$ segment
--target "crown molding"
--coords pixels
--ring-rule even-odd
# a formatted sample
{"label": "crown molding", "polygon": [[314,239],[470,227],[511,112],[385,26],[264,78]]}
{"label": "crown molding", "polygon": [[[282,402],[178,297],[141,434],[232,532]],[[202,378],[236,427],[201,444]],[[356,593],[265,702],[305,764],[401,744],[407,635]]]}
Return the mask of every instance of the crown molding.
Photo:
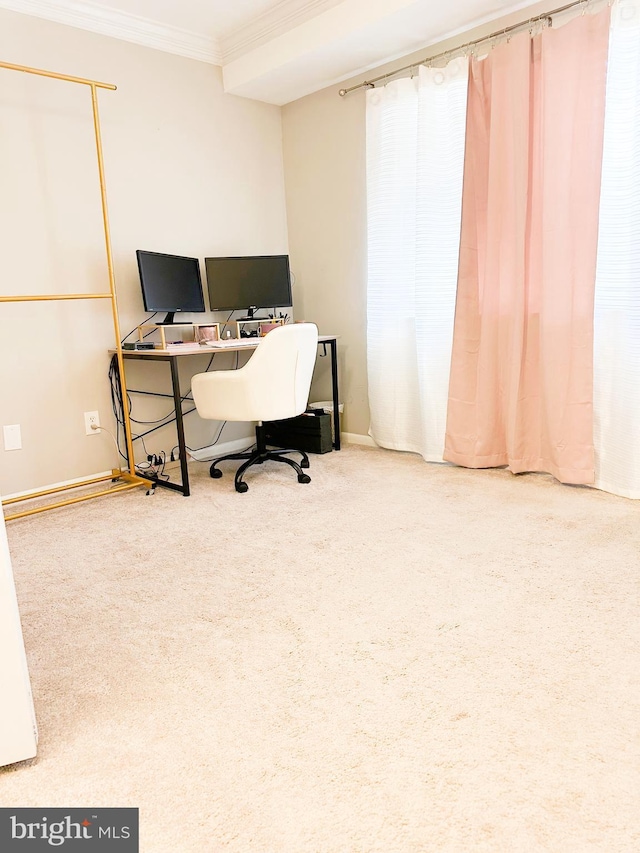
{"label": "crown molding", "polygon": [[46,19],[59,23],[105,35],[185,57],[221,66],[223,58],[219,44],[215,39],[189,31],[166,25],[150,19],[117,11],[97,3],[78,0],[0,0],[0,8]]}
{"label": "crown molding", "polygon": [[340,4],[343,0],[282,0],[277,5],[256,17],[252,18],[250,22],[242,25],[220,39],[221,50],[224,64],[233,60],[271,39],[276,37],[317,16],[327,10]]}

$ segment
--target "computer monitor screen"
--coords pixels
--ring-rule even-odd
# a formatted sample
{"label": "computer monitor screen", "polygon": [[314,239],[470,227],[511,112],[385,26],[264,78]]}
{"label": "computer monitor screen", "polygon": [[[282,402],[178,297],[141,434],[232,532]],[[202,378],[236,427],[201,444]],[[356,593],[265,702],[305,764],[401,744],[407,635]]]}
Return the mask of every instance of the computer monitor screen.
{"label": "computer monitor screen", "polygon": [[197,258],[184,257],[140,250],[136,251],[145,311],[168,312],[162,323],[173,323],[175,312],[203,312],[205,308],[199,262]]}
{"label": "computer monitor screen", "polygon": [[287,255],[271,256],[217,257],[205,258],[205,264],[210,306],[211,310],[247,310],[250,317],[256,308],[274,308],[292,305],[289,260]]}

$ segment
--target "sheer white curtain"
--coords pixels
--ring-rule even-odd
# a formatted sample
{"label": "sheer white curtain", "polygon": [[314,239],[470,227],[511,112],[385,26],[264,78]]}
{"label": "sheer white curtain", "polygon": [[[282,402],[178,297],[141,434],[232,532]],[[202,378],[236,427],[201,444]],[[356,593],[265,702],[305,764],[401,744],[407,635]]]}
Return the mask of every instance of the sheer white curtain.
{"label": "sheer white curtain", "polygon": [[628,498],[640,498],[640,0],[620,0],[613,10],[608,74],[594,325],[594,441],[596,456],[596,487]]}
{"label": "sheer white curtain", "polygon": [[420,453],[427,461],[442,461],[444,442],[459,250],[468,70],[467,59],[458,58],[442,69],[420,67],[418,77],[397,80],[367,93],[368,292],[367,321],[368,377],[371,418],[370,435],[382,447]]}

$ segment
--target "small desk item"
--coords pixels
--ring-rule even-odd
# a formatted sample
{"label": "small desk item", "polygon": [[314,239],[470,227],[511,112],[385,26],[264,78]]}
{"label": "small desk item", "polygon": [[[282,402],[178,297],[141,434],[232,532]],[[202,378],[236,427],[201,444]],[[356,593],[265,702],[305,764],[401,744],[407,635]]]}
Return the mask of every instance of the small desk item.
{"label": "small desk item", "polygon": [[[217,351],[232,352],[255,349],[260,344],[260,338],[254,337],[246,339],[225,339],[223,347],[201,346],[197,349],[188,345],[182,350],[179,345],[171,349],[137,350],[122,350],[123,360],[135,359],[143,361],[162,361],[170,363],[172,393],[169,395],[127,388],[129,394],[141,394],[173,398],[176,418],[176,427],[182,483],[173,483],[149,477],[157,486],[177,491],[186,496],[190,496],[190,487],[187,463],[187,454],[182,409],[182,399],[179,382],[178,359],[203,355],[209,357]],[[323,348],[323,355],[327,355],[327,345],[330,352],[332,387],[334,434],[334,448],[337,452],[341,448],[337,354],[337,335],[319,335],[317,344]]]}
{"label": "small desk item", "polygon": [[264,318],[246,319],[236,321],[236,337],[241,339],[241,331],[244,326],[251,326],[256,328],[258,336],[262,335],[261,326],[269,327],[272,328],[277,325],[285,325],[285,318],[262,317]]}

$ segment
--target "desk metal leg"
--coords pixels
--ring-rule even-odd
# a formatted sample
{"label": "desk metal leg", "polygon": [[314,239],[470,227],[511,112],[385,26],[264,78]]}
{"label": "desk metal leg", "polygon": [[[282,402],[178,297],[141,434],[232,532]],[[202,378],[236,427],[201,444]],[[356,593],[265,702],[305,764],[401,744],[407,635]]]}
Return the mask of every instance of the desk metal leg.
{"label": "desk metal leg", "polygon": [[190,490],[186,446],[182,410],[182,403],[180,390],[178,366],[176,357],[172,356],[170,360],[172,387],[176,418],[176,425],[180,463],[182,482],[182,486],[181,490],[184,496],[190,496]]}
{"label": "desk metal leg", "polygon": [[333,339],[328,342],[331,350],[331,370],[332,382],[334,432],[335,436],[333,445],[335,450],[340,450],[341,445],[340,430],[339,392],[338,381],[337,346],[337,340]]}
{"label": "desk metal leg", "polygon": [[190,489],[187,460],[187,452],[185,439],[178,367],[178,361],[176,355],[160,355],[150,354],[145,356],[132,351],[124,353],[125,359],[140,359],[166,362],[170,363],[172,390],[171,395],[159,394],[148,392],[135,391],[134,393],[148,393],[152,396],[169,397],[173,399],[174,404],[182,483],[180,484],[164,480],[158,477],[148,477],[157,486],[179,492],[185,496],[190,496]]}

